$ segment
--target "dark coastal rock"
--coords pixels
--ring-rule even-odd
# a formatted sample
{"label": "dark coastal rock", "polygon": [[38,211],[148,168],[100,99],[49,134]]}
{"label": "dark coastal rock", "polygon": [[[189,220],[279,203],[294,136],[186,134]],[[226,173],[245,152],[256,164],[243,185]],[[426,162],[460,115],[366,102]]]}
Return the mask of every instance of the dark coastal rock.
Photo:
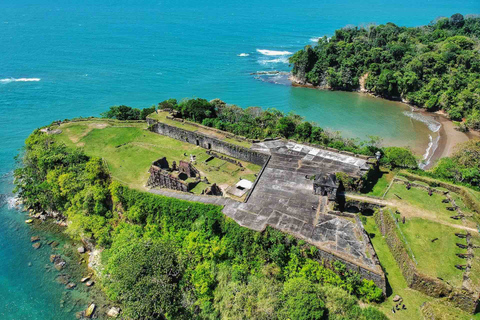
{"label": "dark coastal rock", "polygon": [[66,289],[72,289],[76,287],[76,284],[72,282],[71,282],[66,285]]}
{"label": "dark coastal rock", "polygon": [[39,249],[41,247],[41,243],[39,242],[37,242],[33,244],[32,247],[36,249]]}
{"label": "dark coastal rock", "polygon": [[36,242],[40,240],[40,237],[38,236],[32,236],[31,238],[31,242]]}

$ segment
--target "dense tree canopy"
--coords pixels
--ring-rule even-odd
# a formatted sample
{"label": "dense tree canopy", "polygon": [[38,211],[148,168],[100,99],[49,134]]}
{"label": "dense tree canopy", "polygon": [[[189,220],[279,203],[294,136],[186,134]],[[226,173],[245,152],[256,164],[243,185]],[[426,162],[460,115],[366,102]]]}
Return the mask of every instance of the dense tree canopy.
{"label": "dense tree canopy", "polygon": [[401,98],[414,105],[433,111],[443,109],[454,120],[465,120],[465,124],[472,129],[480,129],[480,16],[464,16],[455,13],[451,18],[440,18],[426,26],[413,28],[399,27],[392,23],[377,26],[357,27],[348,27],[337,30],[331,38],[321,38],[316,46],[307,46],[293,55],[289,60],[293,65],[293,74],[301,81],[329,88],[343,90],[357,90],[363,81],[366,89],[373,93],[386,98]]}
{"label": "dense tree canopy", "polygon": [[471,140],[457,146],[455,153],[450,157],[442,158],[433,169],[433,173],[440,177],[445,179],[467,183],[473,186],[480,186],[480,140]]}

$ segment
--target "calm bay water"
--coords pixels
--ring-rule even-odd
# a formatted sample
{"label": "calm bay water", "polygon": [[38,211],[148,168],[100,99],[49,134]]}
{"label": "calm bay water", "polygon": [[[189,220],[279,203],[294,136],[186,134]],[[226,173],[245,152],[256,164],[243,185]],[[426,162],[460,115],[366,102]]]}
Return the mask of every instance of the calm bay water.
{"label": "calm bay water", "polygon": [[[96,115],[115,104],[145,107],[169,98],[197,97],[216,98],[245,107],[249,106],[274,107],[286,112],[294,111],[324,127],[342,131],[345,136],[365,138],[369,135],[381,136],[386,143],[408,145],[420,150],[426,146],[431,132],[425,124],[405,116],[406,107],[355,93],[329,92],[288,86],[274,83],[284,81],[275,77],[256,79],[251,73],[270,70],[289,71],[286,52],[294,52],[324,35],[332,35],[334,30],[349,24],[383,23],[391,21],[399,25],[422,25],[441,15],[480,13],[480,3],[476,0],[457,2],[444,0],[428,1],[314,1],[304,2],[278,1],[143,1],[53,1],[2,0],[0,6],[0,192],[11,196],[13,160],[24,140],[33,129],[57,119]],[[45,248],[35,251],[29,242],[30,230],[24,224],[24,215],[3,203],[0,213],[0,319],[71,319],[74,314],[59,307],[64,288],[54,282],[54,274],[43,271],[50,252]]]}

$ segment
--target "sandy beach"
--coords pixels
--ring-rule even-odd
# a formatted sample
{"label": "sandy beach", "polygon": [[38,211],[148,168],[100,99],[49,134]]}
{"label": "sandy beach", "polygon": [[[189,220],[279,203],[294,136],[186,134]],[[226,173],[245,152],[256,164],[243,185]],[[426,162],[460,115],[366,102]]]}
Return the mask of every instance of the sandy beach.
{"label": "sandy beach", "polygon": [[466,132],[468,133],[461,132],[455,129],[455,124],[445,116],[439,113],[434,114],[423,111],[425,115],[433,117],[436,121],[440,122],[442,126],[439,132],[440,138],[438,146],[433,155],[430,163],[425,169],[431,168],[439,159],[443,157],[447,157],[453,154],[455,150],[455,147],[457,144],[465,142],[471,139],[480,139],[480,132]]}

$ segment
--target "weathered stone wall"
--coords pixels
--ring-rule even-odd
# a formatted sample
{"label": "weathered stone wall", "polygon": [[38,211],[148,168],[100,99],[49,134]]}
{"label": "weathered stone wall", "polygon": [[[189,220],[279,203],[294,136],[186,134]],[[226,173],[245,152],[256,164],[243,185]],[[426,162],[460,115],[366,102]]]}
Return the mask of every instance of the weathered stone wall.
{"label": "weathered stone wall", "polygon": [[340,257],[318,248],[315,260],[316,260],[323,265],[328,268],[333,270],[333,263],[336,261],[340,261],[345,265],[348,270],[356,272],[360,275],[362,279],[372,280],[375,284],[378,287],[382,290],[385,295],[386,291],[386,283],[384,274],[378,274],[360,266],[343,259]]}
{"label": "weathered stone wall", "polygon": [[151,131],[182,141],[190,143],[194,145],[200,146],[206,149],[215,151],[237,159],[253,163],[262,166],[268,159],[269,155],[256,151],[252,150],[217,139],[206,135],[202,133],[194,132],[168,125],[151,119],[146,119],[150,127]]}
{"label": "weathered stone wall", "polygon": [[403,243],[398,237],[396,231],[396,226],[394,221],[390,214],[380,210],[374,215],[376,223],[385,239],[390,250],[403,274],[408,286],[413,289],[424,293],[432,297],[441,298],[445,297],[455,306],[467,312],[474,313],[478,303],[478,295],[468,290],[460,290],[449,285],[438,279],[436,279],[418,272],[415,265],[408,255]]}
{"label": "weathered stone wall", "polygon": [[149,171],[150,172],[150,176],[147,183],[147,186],[154,187],[168,188],[169,189],[185,192],[189,192],[189,186],[185,183],[181,181],[177,178],[173,176],[168,172],[157,167],[152,165]]}

